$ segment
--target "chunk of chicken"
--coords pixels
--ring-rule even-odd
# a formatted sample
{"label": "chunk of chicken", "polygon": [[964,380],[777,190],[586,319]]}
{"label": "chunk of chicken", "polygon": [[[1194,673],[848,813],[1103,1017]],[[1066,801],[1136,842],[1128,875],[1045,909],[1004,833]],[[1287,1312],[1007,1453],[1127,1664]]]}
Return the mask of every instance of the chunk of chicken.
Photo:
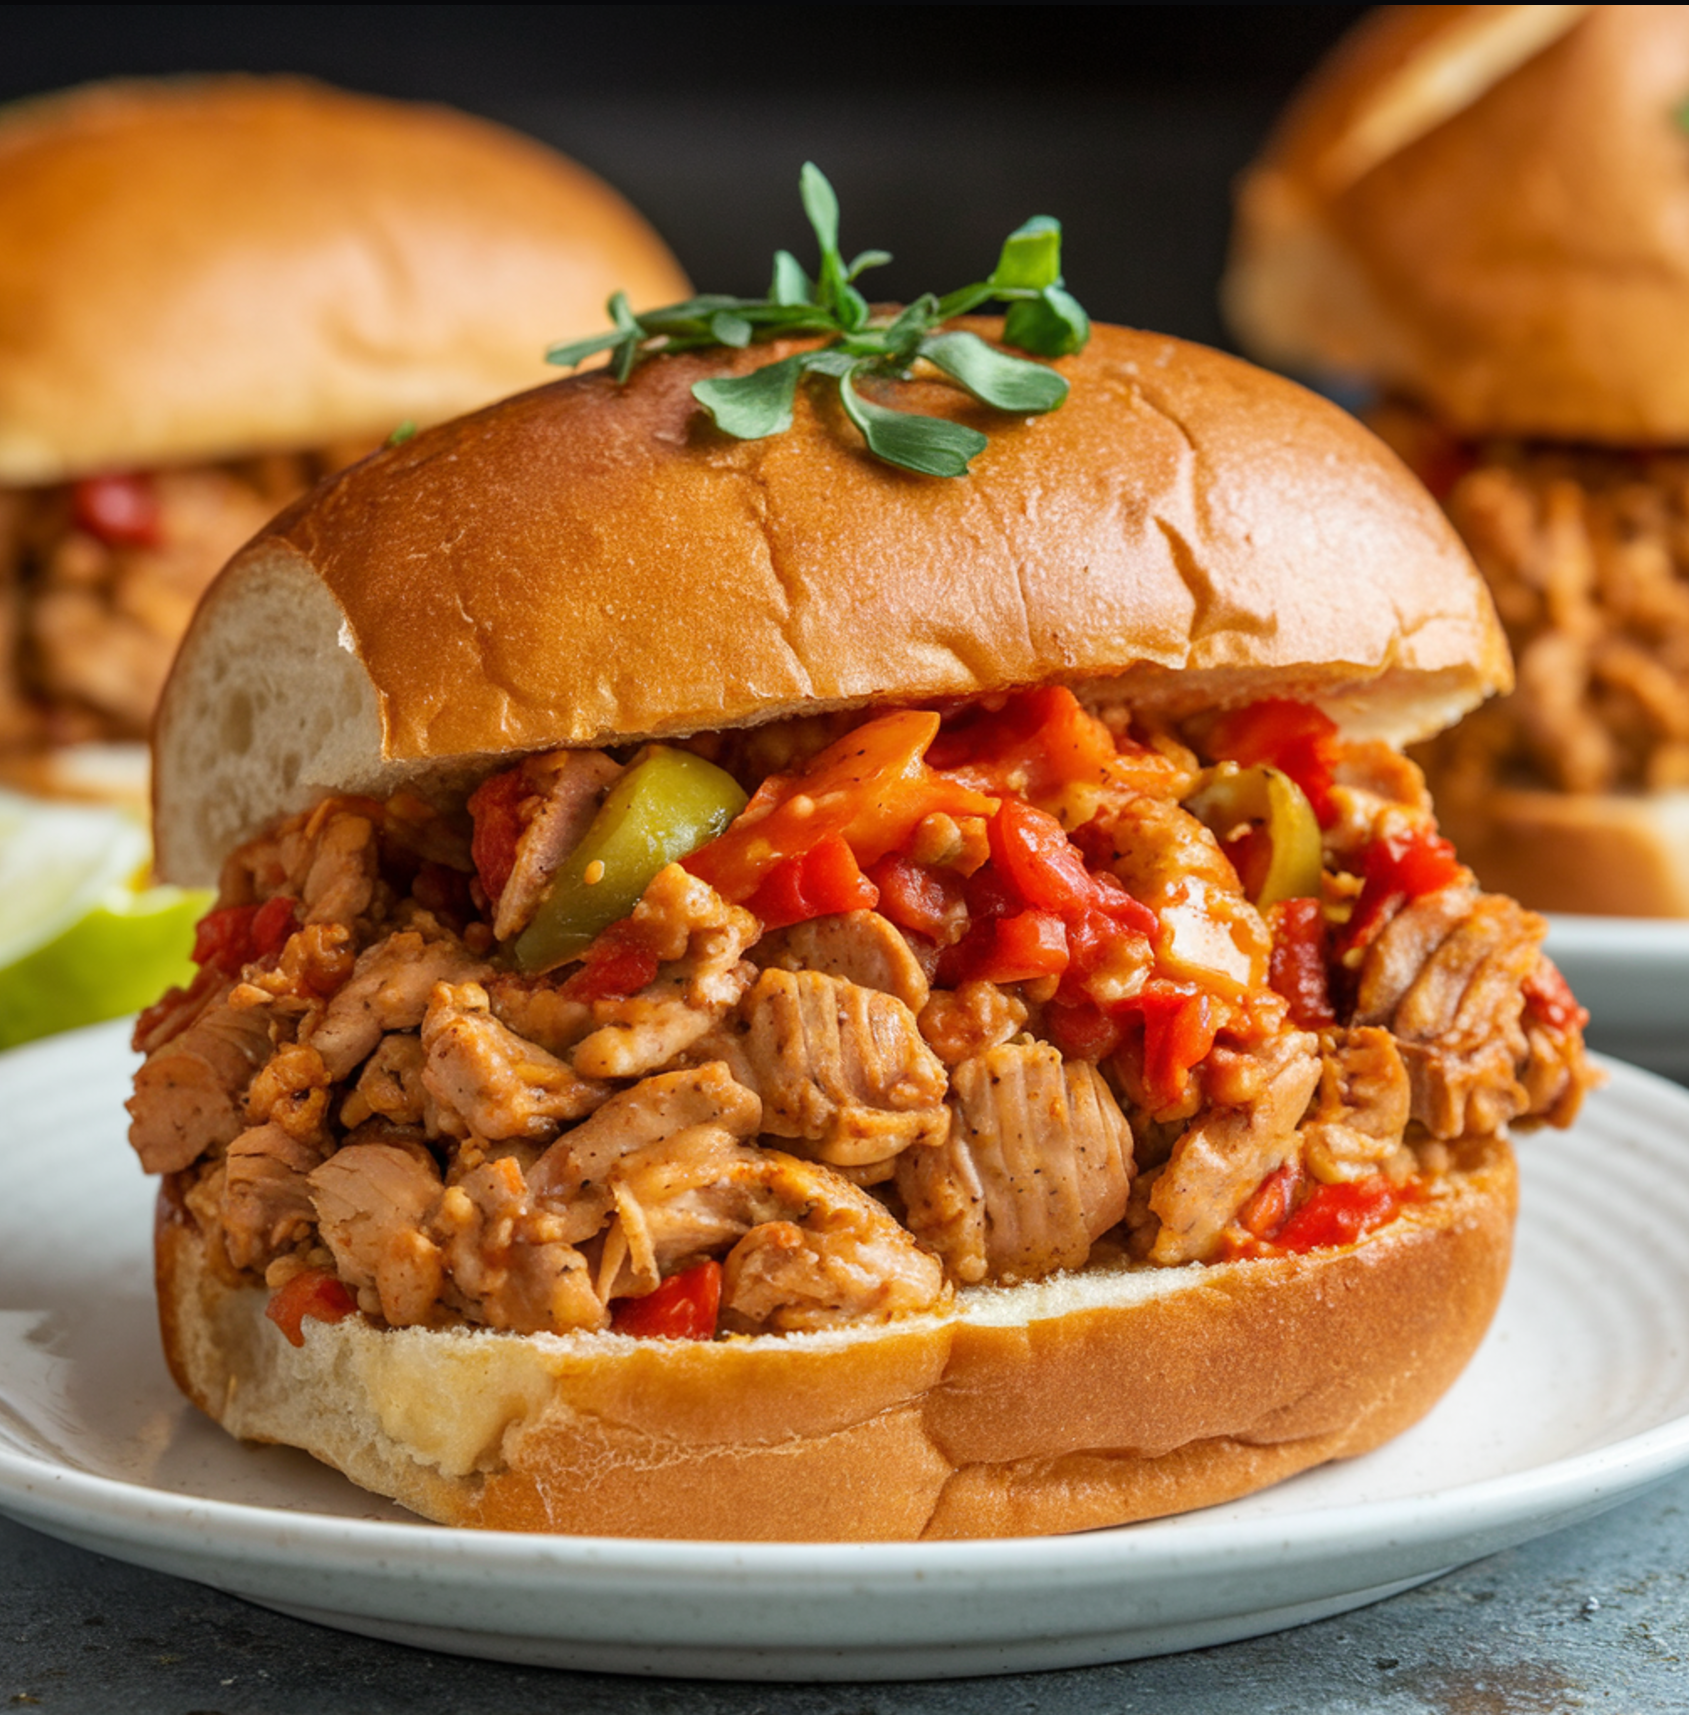
{"label": "chunk of chicken", "polygon": [[443,1192],[430,1227],[443,1247],[453,1301],[474,1320],[487,1326],[521,1332],[556,1332],[604,1327],[608,1318],[603,1304],[593,1290],[587,1262],[566,1239],[561,1218],[537,1204],[516,1155],[506,1154],[474,1165]]}
{"label": "chunk of chicken", "polygon": [[733,1018],[699,1044],[698,1052],[725,1061],[737,1079],[762,1097],[764,1132],[810,1146],[797,1151],[834,1165],[856,1168],[886,1161],[913,1145],[939,1143],[948,1129],[945,1068],[922,1040],[913,1013],[895,997],[817,972],[765,969]]}
{"label": "chunk of chicken", "polygon": [[428,940],[418,931],[406,930],[388,936],[360,954],[350,978],[333,996],[320,1020],[310,1029],[309,1038],[334,1082],[343,1079],[374,1050],[385,1032],[416,1030],[421,1024],[436,984],[477,982],[491,970],[451,937]]}
{"label": "chunk of chicken", "polygon": [[986,981],[964,981],[956,990],[934,990],[917,1018],[923,1038],[947,1066],[955,1066],[1008,1041],[1025,1026],[1029,1013],[1024,1003],[997,985]]}
{"label": "chunk of chicken", "polygon": [[322,1145],[300,1140],[277,1124],[265,1123],[240,1134],[227,1148],[220,1210],[225,1248],[236,1269],[260,1269],[308,1235],[317,1218],[307,1177],[323,1160]]}
{"label": "chunk of chicken", "polygon": [[744,950],[759,937],[759,924],[749,912],[726,903],[713,889],[673,863],[658,873],[629,919],[632,934],[659,959],[658,977],[633,997],[592,1003],[594,1030],[574,1050],[573,1065],[588,1078],[633,1078],[664,1067],[690,1048],[735,1006],[755,976],[755,968],[743,960]]}
{"label": "chunk of chicken", "polygon": [[425,1150],[389,1143],[357,1143],[344,1146],[309,1174],[308,1184],[322,1239],[333,1255],[340,1278],[360,1293],[360,1305],[398,1327],[431,1321],[444,1281],[444,1257],[422,1227],[443,1190],[438,1172]]}
{"label": "chunk of chicken", "polygon": [[1414,900],[1397,913],[1366,950],[1358,985],[1354,1024],[1385,1026],[1397,1040],[1411,1083],[1411,1115],[1438,1138],[1494,1132],[1530,1109],[1531,1097],[1519,1075],[1531,1055],[1523,1021],[1526,982],[1537,968],[1546,921],[1502,896],[1482,894],[1467,886],[1452,886]]}
{"label": "chunk of chicken", "polygon": [[342,1107],[341,1124],[353,1127],[372,1115],[400,1125],[421,1125],[431,1136],[438,1132],[438,1113],[422,1079],[427,1057],[420,1036],[405,1031],[385,1034],[362,1068],[353,1093]]}
{"label": "chunk of chicken", "polygon": [[532,795],[518,809],[523,825],[517,840],[512,871],[498,899],[493,929],[496,937],[503,942],[519,934],[531,920],[557,868],[584,836],[608,788],[622,772],[621,766],[599,750],[565,751],[526,759],[520,768]]}
{"label": "chunk of chicken", "polygon": [[898,1161],[897,1178],[911,1232],[943,1257],[949,1273],[958,1281],[1025,1280],[1084,1266],[1094,1241],[1125,1215],[1132,1177],[1132,1139],[1126,1120],[1094,1065],[1066,1062],[1049,1044],[999,1045],[957,1066],[954,1076],[954,1121],[941,1147],[908,1151]]}
{"label": "chunk of chicken", "polygon": [[1175,1144],[1149,1196],[1149,1208],[1162,1222],[1149,1255],[1153,1262],[1164,1265],[1207,1260],[1216,1252],[1223,1231],[1249,1194],[1298,1149],[1297,1129],[1321,1076],[1317,1037],[1294,1029],[1269,1037],[1247,1050],[1217,1045],[1202,1069],[1207,1102]]}
{"label": "chunk of chicken", "polygon": [[1304,1164],[1322,1182],[1337,1183],[1362,1177],[1374,1171],[1400,1148],[1410,1109],[1410,1081],[1394,1040],[1387,1031],[1372,1026],[1330,1032],[1323,1042],[1319,1091],[1315,1107],[1301,1128]]}
{"label": "chunk of chicken", "polygon": [[234,1009],[223,1000],[212,1005],[147,1059],[136,1074],[134,1092],[126,1105],[131,1115],[130,1139],[147,1173],[165,1173],[183,1170],[209,1150],[231,1142],[246,1126],[242,1099],[254,1076],[271,1054],[269,1020],[260,1009]]}
{"label": "chunk of chicken", "polygon": [[806,970],[837,977],[859,986],[894,996],[918,1016],[927,1001],[930,987],[924,970],[899,929],[876,911],[860,910],[808,920],[763,936],[750,953],[757,966],[795,972]]}
{"label": "chunk of chicken", "polygon": [[440,1123],[449,1133],[499,1140],[550,1140],[564,1121],[583,1117],[611,1094],[609,1085],[582,1077],[566,1063],[511,1032],[492,1016],[486,990],[476,983],[443,983],[436,984],[422,1022],[421,1039],[426,1058],[420,1082],[441,1108]]}

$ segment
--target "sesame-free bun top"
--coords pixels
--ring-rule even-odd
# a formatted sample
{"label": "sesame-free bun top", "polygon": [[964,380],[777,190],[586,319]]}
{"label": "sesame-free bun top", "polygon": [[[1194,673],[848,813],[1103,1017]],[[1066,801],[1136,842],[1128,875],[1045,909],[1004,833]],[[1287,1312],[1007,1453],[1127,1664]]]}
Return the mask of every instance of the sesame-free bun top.
{"label": "sesame-free bun top", "polygon": [[1225,307],[1245,346],[1262,360],[1304,372],[1348,373],[1409,395],[1466,435],[1513,434],[1624,444],[1689,442],[1689,134],[1679,117],[1689,88],[1689,6],[1430,6],[1386,8],[1362,22],[1306,85],[1242,184]]}
{"label": "sesame-free bun top", "polygon": [[1512,676],[1489,595],[1442,513],[1388,449],[1350,417],[1298,386],[1219,353],[1154,334],[1098,326],[1085,352],[1058,364],[1073,388],[1060,410],[1021,420],[983,410],[950,386],[918,379],[897,389],[898,406],[980,424],[991,440],[963,479],[921,478],[872,459],[828,392],[800,390],[791,431],[740,443],[716,430],[689,391],[702,375],[745,372],[791,351],[785,344],[649,360],[623,388],[602,370],[524,394],[371,455],[281,515],[229,564],[200,607],[165,692],[155,734],[155,829],[163,872],[179,881],[210,879],[227,849],[270,817],[329,788],[373,791],[472,778],[505,754],[749,725],[791,713],[978,694],[1056,680],[1177,713],[1283,695],[1316,699],[1349,729],[1403,740],[1437,731]]}
{"label": "sesame-free bun top", "polygon": [[403,420],[435,421],[544,380],[543,347],[597,325],[610,291],[625,287],[637,308],[686,296],[687,282],[659,238],[615,192],[566,158],[500,127],[442,108],[377,100],[291,79],[222,77],[94,85],[0,109],[0,484],[47,483],[93,470],[215,458],[381,437]]}

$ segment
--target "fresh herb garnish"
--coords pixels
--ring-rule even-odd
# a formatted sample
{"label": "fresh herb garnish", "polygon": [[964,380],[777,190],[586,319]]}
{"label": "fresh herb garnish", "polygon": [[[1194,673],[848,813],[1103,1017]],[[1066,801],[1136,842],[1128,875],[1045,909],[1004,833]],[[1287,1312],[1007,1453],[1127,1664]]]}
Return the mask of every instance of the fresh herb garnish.
{"label": "fresh herb garnish", "polygon": [[385,443],[387,447],[396,447],[414,438],[418,431],[418,424],[413,419],[405,419],[394,428]]}
{"label": "fresh herb garnish", "polygon": [[854,283],[863,272],[892,260],[885,251],[866,250],[846,264],[838,245],[838,201],[826,177],[808,162],[799,179],[804,210],[818,242],[821,266],[813,281],[790,252],[777,251],[768,295],[758,300],[707,294],[635,317],[621,291],[608,301],[611,331],[550,348],[546,361],[569,368],[607,350],[616,380],[624,383],[639,360],[652,355],[721,346],[738,348],[787,336],[830,335],[823,345],[739,377],[698,381],[691,392],[722,430],[739,439],[759,439],[790,428],[796,389],[805,376],[836,382],[842,406],[874,455],[896,466],[934,476],[961,476],[988,441],[966,425],[897,409],[862,395],[858,383],[906,380],[921,359],[986,406],[1020,415],[1057,409],[1068,396],[1068,382],[1046,364],[1008,355],[967,330],[944,330],[944,324],[991,301],[1008,303],[1003,342],[1043,359],[1081,351],[1091,331],[1086,312],[1062,287],[1059,222],[1047,216],[1035,217],[1008,237],[990,278],[937,297],[927,293],[896,314],[875,315]]}

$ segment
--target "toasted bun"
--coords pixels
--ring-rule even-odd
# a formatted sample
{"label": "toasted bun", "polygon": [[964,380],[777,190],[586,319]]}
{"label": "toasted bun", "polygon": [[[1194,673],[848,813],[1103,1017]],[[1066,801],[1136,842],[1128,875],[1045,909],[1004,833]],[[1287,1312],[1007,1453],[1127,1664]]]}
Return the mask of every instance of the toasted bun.
{"label": "toasted bun", "polygon": [[1689,917],[1689,792],[1672,791],[1643,794],[1580,794],[1539,789],[1497,788],[1476,802],[1446,794],[1438,798],[1439,823],[1488,890],[1505,893],[1538,910],[1645,917]]}
{"label": "toasted bun", "polygon": [[1678,118],[1689,83],[1689,6],[1429,6],[1385,8],[1362,23],[1309,83],[1240,187],[1235,245],[1223,296],[1242,342],[1261,359],[1305,372],[1345,372],[1409,394],[1464,434],[1506,433],[1627,444],[1689,441],[1689,140]]}
{"label": "toasted bun", "polygon": [[603,182],[536,143],[459,113],[347,94],[296,80],[228,77],[98,85],[16,106],[0,114],[0,485],[51,482],[82,472],[381,438],[405,418],[432,422],[545,379],[544,345],[596,326],[611,291],[626,288],[637,308],[685,296],[686,279],[649,226]]}
{"label": "toasted bun", "polygon": [[1117,690],[1145,708],[1181,711],[1282,694],[1318,700],[1351,730],[1405,739],[1437,730],[1512,677],[1505,644],[1485,589],[1443,515],[1379,440],[1317,396],[1236,360],[1162,336],[1099,326],[1084,354],[1060,363],[1073,391],[1061,410],[1019,422],[981,411],[950,386],[913,382],[898,401],[922,412],[981,421],[993,434],[968,479],[917,478],[874,460],[824,396],[800,392],[793,429],[760,442],[734,442],[714,429],[688,390],[703,374],[742,372],[783,355],[785,346],[653,361],[622,390],[602,371],[525,394],[371,456],[280,517],[229,565],[198,611],[164,696],[155,736],[156,836],[167,876],[209,880],[225,850],[263,821],[327,788],[370,790],[482,770],[499,754],[732,727],[803,711],[969,695],[1053,680]]}
{"label": "toasted bun", "polygon": [[1462,1146],[1449,1197],[1416,1206],[1357,1246],[1292,1259],[1062,1276],[1037,1285],[967,1291],[957,1314],[825,1335],[753,1337],[711,1343],[378,1328],[355,1315],[336,1325],[308,1322],[298,1350],[264,1317],[265,1291],[220,1280],[197,1230],[166,1193],[159,1203],[158,1290],[165,1351],[177,1383],[202,1410],[239,1437],[302,1447],[363,1485],[439,1522],[493,1528],[629,1536],[827,1540],[1043,1534],[1109,1525],[1211,1505],[1385,1442],[1429,1411],[1474,1352],[1498,1304],[1509,1260],[1516,1182],[1508,1144],[1495,1138]]}

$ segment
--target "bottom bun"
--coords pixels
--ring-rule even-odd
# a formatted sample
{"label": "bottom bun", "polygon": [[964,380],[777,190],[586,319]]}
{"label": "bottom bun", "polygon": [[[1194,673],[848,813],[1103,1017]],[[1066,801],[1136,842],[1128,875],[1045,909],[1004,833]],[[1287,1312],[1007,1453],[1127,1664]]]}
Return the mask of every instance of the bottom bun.
{"label": "bottom bun", "polygon": [[1447,1195],[1416,1205],[1358,1245],[1301,1256],[1162,1270],[1092,1270],[1019,1287],[968,1290],[952,1314],[832,1333],[684,1341],[380,1328],[355,1314],[336,1324],[308,1321],[298,1349],[265,1317],[266,1292],[219,1277],[200,1233],[167,1190],[161,1199],[156,1256],[164,1349],[176,1382],[198,1407],[240,1438],[300,1446],[362,1485],[438,1522],[496,1529],[671,1538],[841,1541],[1049,1534],[1123,1523],[1224,1502],[1331,1459],[1369,1451],[1419,1419],[1448,1388],[1477,1347],[1501,1296],[1510,1250],[1517,1177],[1508,1144],[1491,1138],[1458,1146]]}
{"label": "bottom bun", "polygon": [[1438,823],[1488,891],[1503,893],[1536,910],[1648,917],[1689,917],[1689,791],[1669,791],[1650,794],[1580,794],[1538,789],[1498,788],[1476,803],[1438,799]]}

